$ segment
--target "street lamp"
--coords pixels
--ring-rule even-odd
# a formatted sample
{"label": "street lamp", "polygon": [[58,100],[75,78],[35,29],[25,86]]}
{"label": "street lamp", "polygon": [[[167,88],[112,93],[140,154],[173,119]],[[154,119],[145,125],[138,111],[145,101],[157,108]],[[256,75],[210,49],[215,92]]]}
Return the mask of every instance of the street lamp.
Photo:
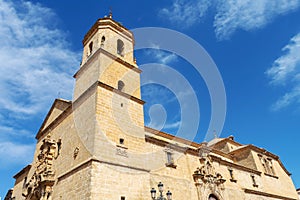
{"label": "street lamp", "polygon": [[156,198],[156,191],[153,187],[150,191],[152,200],[153,199],[154,200],[172,200],[172,193],[168,190],[166,194],[167,198],[163,197],[163,185],[160,181],[158,185],[158,190],[160,193],[159,197]]}

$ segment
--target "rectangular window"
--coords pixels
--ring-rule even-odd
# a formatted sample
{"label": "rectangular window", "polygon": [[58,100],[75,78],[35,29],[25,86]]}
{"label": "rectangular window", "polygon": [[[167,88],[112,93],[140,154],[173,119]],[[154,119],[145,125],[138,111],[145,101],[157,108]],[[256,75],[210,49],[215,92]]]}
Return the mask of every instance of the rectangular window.
{"label": "rectangular window", "polygon": [[275,175],[275,172],[273,166],[272,160],[269,158],[267,160],[270,173],[272,174],[270,175]]}
{"label": "rectangular window", "polygon": [[253,186],[254,187],[258,187],[257,183],[256,182],[254,174],[252,174],[250,175],[252,180]]}
{"label": "rectangular window", "polygon": [[168,151],[166,151],[167,160],[166,165],[167,167],[171,167],[176,168],[177,167],[174,162],[173,155],[173,153]]}
{"label": "rectangular window", "polygon": [[167,152],[167,163],[173,163],[172,153],[171,152]]}
{"label": "rectangular window", "polygon": [[121,196],[121,200],[125,200],[126,199],[125,196]]}
{"label": "rectangular window", "polygon": [[25,177],[24,180],[23,185],[23,189],[26,187],[27,177]]}
{"label": "rectangular window", "polygon": [[121,145],[124,145],[124,140],[125,139],[121,138],[120,137],[119,142]]}
{"label": "rectangular window", "polygon": [[234,177],[233,173],[233,169],[232,168],[228,168],[228,169],[230,176],[230,181],[233,182],[237,182],[237,181]]}

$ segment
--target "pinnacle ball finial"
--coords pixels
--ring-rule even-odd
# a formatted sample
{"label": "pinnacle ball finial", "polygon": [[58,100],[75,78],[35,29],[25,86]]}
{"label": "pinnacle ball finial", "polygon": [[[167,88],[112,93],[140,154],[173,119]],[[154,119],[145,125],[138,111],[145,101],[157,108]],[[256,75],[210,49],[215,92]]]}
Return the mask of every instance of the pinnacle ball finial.
{"label": "pinnacle ball finial", "polygon": [[109,13],[109,18],[112,18],[112,8],[110,6]]}
{"label": "pinnacle ball finial", "polygon": [[216,130],[213,131],[214,137],[215,139],[219,137],[218,136]]}

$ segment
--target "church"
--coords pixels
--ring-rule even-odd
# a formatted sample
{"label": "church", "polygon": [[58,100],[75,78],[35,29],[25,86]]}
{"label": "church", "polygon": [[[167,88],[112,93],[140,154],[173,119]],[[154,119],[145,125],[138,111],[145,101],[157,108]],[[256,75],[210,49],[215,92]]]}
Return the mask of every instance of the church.
{"label": "church", "polygon": [[137,65],[134,56],[134,35],[125,27],[113,19],[111,15],[97,20],[85,36],[83,40],[83,55],[80,67],[74,76],[76,82],[72,101],[61,99],[55,100],[39,130],[36,135],[36,147],[32,163],[25,167],[14,176],[16,183],[5,199],[26,200],[81,200],[85,199],[94,200],[144,200],[148,199],[189,200],[298,200],[298,196],[289,172],[282,163],[278,156],[264,149],[251,145],[242,144],[234,140],[233,136],[226,138],[216,138],[208,142],[197,143],[145,126],[143,108],[145,102],[141,99],[140,80],[141,71]]}

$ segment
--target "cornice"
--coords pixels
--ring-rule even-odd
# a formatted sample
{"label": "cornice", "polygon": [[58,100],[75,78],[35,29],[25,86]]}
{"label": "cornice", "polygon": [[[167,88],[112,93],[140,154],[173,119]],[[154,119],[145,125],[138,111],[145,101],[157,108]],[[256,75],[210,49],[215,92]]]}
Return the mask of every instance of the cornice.
{"label": "cornice", "polygon": [[113,87],[99,81],[97,81],[92,85],[82,94],[72,103],[70,103],[69,107],[64,110],[60,115],[43,130],[40,129],[37,134],[35,138],[38,140],[46,133],[50,131],[60,124],[68,115],[72,113],[72,109],[73,105],[75,105],[81,102],[81,100],[87,97],[87,95],[91,94],[91,91],[97,86],[98,86],[113,92],[133,101],[138,103],[142,105],[145,103],[144,101],[128,94],[114,88]]}
{"label": "cornice", "polygon": [[116,163],[106,161],[97,159],[95,158],[90,158],[75,166],[66,172],[62,174],[57,177],[58,182],[59,182],[68,177],[74,173],[78,172],[79,170],[84,168],[89,167],[91,166],[93,162],[107,164],[107,165],[111,165],[121,167],[127,168],[139,171],[146,172],[150,173],[150,170],[130,166]]}
{"label": "cornice", "polygon": [[[52,105],[45,118],[39,130],[38,129],[38,133],[41,132],[50,116],[55,107],[57,103],[62,102],[60,103],[65,103],[70,105],[71,103],[72,102],[67,100],[61,99],[55,99],[55,100]],[[63,110],[62,112],[64,112]]]}
{"label": "cornice", "polygon": [[121,24],[120,23],[116,21],[111,18],[107,17],[103,18],[98,19],[86,34],[82,42],[83,45],[87,45],[86,44],[90,37],[92,37],[97,31],[100,25],[101,26],[108,26],[108,25],[114,28],[121,33],[125,35],[133,40],[133,44],[134,44],[134,40],[133,33]]}
{"label": "cornice", "polygon": [[239,146],[243,146],[243,145],[229,138],[225,138],[221,140],[212,145],[213,146],[218,145],[222,143],[229,143]]}
{"label": "cornice", "polygon": [[140,74],[143,71],[141,70],[135,66],[126,61],[122,58],[111,53],[100,47],[100,48],[95,51],[88,59],[79,69],[73,76],[75,78],[76,78],[88,67],[90,62],[97,56],[101,53],[109,57],[113,60],[118,62],[124,66]]}
{"label": "cornice", "polygon": [[197,150],[187,147],[183,147],[175,144],[170,143],[166,141],[161,140],[157,138],[147,135],[145,135],[145,138],[146,142],[147,142],[158,145],[158,146],[167,147],[171,149],[175,150],[179,152],[184,152],[194,155],[198,155],[198,154]]}
{"label": "cornice", "polygon": [[292,198],[279,195],[268,193],[255,190],[249,189],[244,188],[245,193],[253,194],[261,196],[269,197],[274,198],[285,200],[297,200],[296,198]]}
{"label": "cornice", "polygon": [[134,101],[142,105],[145,104],[145,101],[142,100],[138,98],[128,94],[117,89],[116,89],[113,87],[109,85],[99,81],[97,82],[98,86],[99,86],[115,93],[126,98]]}
{"label": "cornice", "polygon": [[261,176],[261,172],[244,166],[231,162],[225,160],[219,157],[212,155],[210,155],[213,161],[217,162],[223,165],[234,168],[244,171],[259,175],[260,176]]}
{"label": "cornice", "polygon": [[153,134],[156,135],[160,136],[167,139],[171,140],[175,142],[179,142],[183,144],[189,145],[193,147],[198,148],[200,147],[200,144],[195,142],[193,142],[189,140],[181,138],[175,136],[162,131],[157,130],[149,127],[145,126],[145,131]]}
{"label": "cornice", "polygon": [[291,174],[285,167],[279,158],[280,157],[262,148],[257,147],[251,144],[250,144],[235,150],[229,153],[230,155],[235,156],[235,154],[237,154],[243,151],[250,150],[252,150],[256,152],[267,156],[272,158],[277,161],[282,168],[289,177]]}
{"label": "cornice", "polygon": [[30,168],[31,170],[31,165],[27,165],[27,166],[23,168],[23,169],[13,176],[14,179],[16,179],[22,175],[23,174],[27,172],[29,172]]}

